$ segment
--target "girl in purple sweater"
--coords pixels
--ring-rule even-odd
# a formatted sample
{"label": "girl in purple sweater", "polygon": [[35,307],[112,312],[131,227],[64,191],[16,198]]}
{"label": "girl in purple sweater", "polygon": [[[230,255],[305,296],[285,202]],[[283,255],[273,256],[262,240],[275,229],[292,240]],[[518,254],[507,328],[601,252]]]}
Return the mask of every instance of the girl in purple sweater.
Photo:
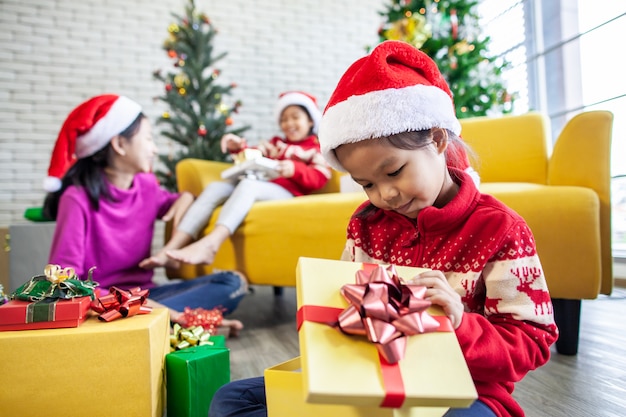
{"label": "girl in purple sweater", "polygon": [[[152,137],[150,125],[137,103],[123,96],[104,95],[91,98],[72,111],[63,125],[53,151],[51,164],[43,187],[49,192],[44,205],[44,215],[57,221],[49,258],[50,263],[73,268],[79,277],[86,277],[88,270],[94,266],[93,278],[104,292],[113,286],[123,289],[138,287],[150,289],[149,305],[169,308],[172,321],[184,325],[187,318],[184,308],[196,309],[211,320],[210,326],[228,326],[232,334],[243,328],[240,321],[222,319],[221,312],[232,312],[247,291],[246,279],[242,274],[235,272],[222,272],[186,281],[159,286],[152,283],[153,271],[139,267],[140,262],[150,256],[155,221],[159,219],[166,221],[173,220],[175,226],[193,201],[193,196],[188,193],[176,194],[161,188],[155,176],[151,172],[157,149]],[[214,314],[206,314],[212,309]]]}

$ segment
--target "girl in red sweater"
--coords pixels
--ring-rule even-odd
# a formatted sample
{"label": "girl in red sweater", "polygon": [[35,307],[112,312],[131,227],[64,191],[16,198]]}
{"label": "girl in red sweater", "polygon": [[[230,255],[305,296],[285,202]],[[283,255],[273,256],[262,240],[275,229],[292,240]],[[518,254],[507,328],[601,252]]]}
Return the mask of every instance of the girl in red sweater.
{"label": "girl in red sweater", "polygon": [[[192,264],[211,264],[220,246],[237,228],[243,221],[255,201],[281,200],[308,194],[324,186],[331,176],[331,171],[320,152],[317,130],[321,114],[315,98],[307,93],[296,91],[290,91],[280,95],[274,110],[279,126],[285,137],[276,137],[256,147],[264,157],[278,161],[276,172],[278,177],[268,181],[264,181],[252,178],[244,178],[240,180],[216,181],[207,186],[189,209],[181,221],[169,242],[154,256],[145,260],[141,265],[146,268],[152,268],[156,266],[176,266],[179,261]],[[245,139],[232,134],[227,134],[221,139],[222,152],[238,153],[248,148]],[[215,209],[224,204],[213,230],[199,240],[190,244],[206,225]]]}
{"label": "girl in red sweater", "polygon": [[[549,360],[550,347],[559,335],[553,318],[551,301],[532,233],[522,217],[494,198],[478,191],[460,134],[460,125],[455,115],[450,91],[434,62],[422,52],[403,42],[387,41],[375,48],[370,55],[355,62],[342,77],[327,106],[320,127],[321,151],[333,168],[347,172],[365,191],[369,200],[359,207],[349,222],[343,260],[430,268],[412,280],[415,284],[427,286],[426,299],[442,307],[451,321],[477,390],[479,397],[469,408],[448,410],[446,417],[524,416],[524,412],[512,396],[515,382]],[[262,378],[232,382],[218,391],[211,406],[210,416],[262,416],[267,414]]]}

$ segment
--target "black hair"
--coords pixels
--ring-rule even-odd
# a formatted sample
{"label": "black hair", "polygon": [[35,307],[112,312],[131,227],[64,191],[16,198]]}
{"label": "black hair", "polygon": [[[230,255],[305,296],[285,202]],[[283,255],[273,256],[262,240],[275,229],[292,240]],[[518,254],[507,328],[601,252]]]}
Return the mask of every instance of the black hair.
{"label": "black hair", "polygon": [[[109,165],[112,145],[110,141],[106,146],[92,155],[77,160],[62,178],[61,187],[58,191],[48,193],[45,198],[43,208],[43,216],[50,220],[56,220],[58,213],[58,209],[60,198],[67,188],[71,185],[84,188],[88,196],[91,205],[95,211],[99,211],[99,202],[101,198],[111,200],[113,199],[106,185],[105,178],[103,171]],[[139,130],[141,122],[145,115],[141,112],[134,121],[123,131],[118,135],[129,141],[136,135]]]}

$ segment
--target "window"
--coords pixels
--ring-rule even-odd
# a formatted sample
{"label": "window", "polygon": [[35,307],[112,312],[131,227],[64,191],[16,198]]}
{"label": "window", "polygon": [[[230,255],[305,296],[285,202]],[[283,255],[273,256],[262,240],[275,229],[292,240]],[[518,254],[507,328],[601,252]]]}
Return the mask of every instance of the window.
{"label": "window", "polygon": [[510,90],[518,94],[514,107],[514,113],[523,113],[529,110],[538,110],[547,113],[550,117],[554,139],[570,117],[583,110],[610,110],[614,115],[614,120],[611,159],[613,218],[613,251],[615,257],[626,257],[626,156],[626,78],[623,74],[621,45],[626,36],[626,3],[622,0],[607,0],[600,2],[596,0],[551,0],[545,3],[538,0],[482,0],[479,7],[485,33],[491,37],[490,52],[507,60],[512,64],[510,69],[504,74]]}

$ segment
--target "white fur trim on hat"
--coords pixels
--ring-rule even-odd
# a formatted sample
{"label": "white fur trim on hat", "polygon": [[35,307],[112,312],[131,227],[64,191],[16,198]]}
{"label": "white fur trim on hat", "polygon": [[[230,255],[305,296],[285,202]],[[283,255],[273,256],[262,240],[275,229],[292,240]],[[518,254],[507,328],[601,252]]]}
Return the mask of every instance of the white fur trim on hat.
{"label": "white fur trim on hat", "polygon": [[363,140],[384,137],[403,132],[425,130],[435,127],[446,128],[459,135],[461,126],[456,116],[448,94],[438,87],[419,84],[413,86],[372,91],[361,95],[355,95],[326,109],[320,124],[320,140],[322,154],[332,167],[341,171],[346,171],[335,157],[334,150],[342,144],[353,143]]}
{"label": "white fur trim on hat", "polygon": [[112,138],[125,130],[138,116],[142,110],[140,105],[134,101],[124,96],[120,96],[113,104],[105,116],[98,120],[90,130],[77,138],[76,142],[75,153],[78,158],[83,158],[94,154],[108,144]]}
{"label": "white fur trim on hat", "polygon": [[274,116],[278,123],[280,123],[280,118],[285,108],[292,105],[298,105],[305,108],[313,121],[313,133],[317,134],[322,114],[315,101],[309,95],[299,92],[288,92],[280,96],[280,97],[274,108]]}
{"label": "white fur trim on hat", "polygon": [[55,177],[49,176],[48,176],[44,178],[43,183],[43,189],[47,192],[54,192],[58,191],[61,187],[62,183],[61,179]]}

